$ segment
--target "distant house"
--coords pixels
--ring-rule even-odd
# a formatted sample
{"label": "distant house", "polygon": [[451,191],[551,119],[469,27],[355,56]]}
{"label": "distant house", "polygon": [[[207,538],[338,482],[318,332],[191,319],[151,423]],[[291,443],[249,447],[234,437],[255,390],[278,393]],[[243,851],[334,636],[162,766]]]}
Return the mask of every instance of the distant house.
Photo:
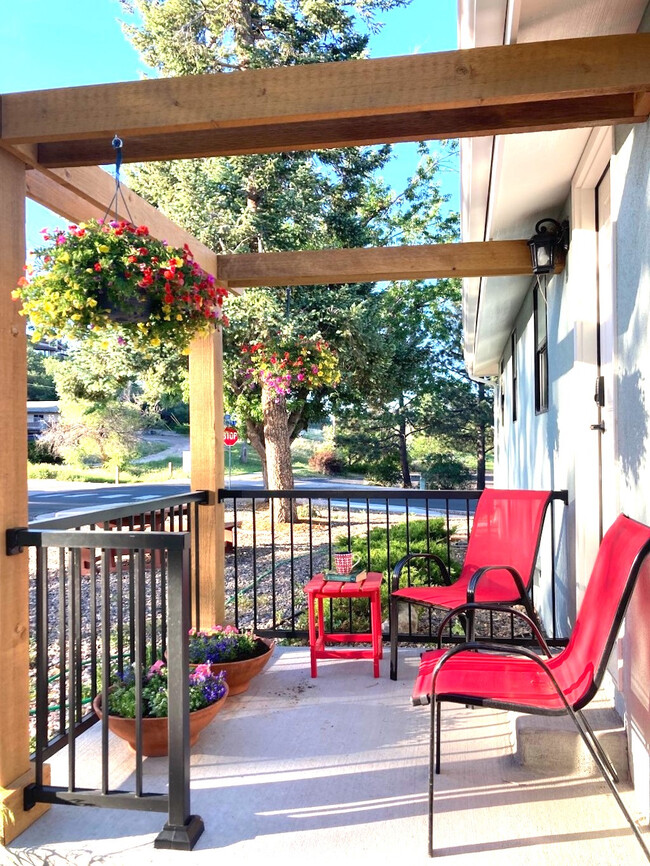
{"label": "distant house", "polygon": [[28,427],[28,438],[32,439],[39,435],[48,425],[49,423],[57,418],[60,410],[58,401],[27,401]]}

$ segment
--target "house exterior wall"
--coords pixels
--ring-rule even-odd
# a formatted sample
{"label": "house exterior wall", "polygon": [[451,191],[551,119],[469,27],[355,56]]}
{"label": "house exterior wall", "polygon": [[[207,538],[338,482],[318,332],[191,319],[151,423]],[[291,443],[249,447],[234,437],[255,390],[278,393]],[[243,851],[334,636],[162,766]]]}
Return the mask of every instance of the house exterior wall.
{"label": "house exterior wall", "polygon": [[[594,190],[609,160],[610,168],[613,271],[613,394],[606,394],[615,415],[606,419],[607,446],[610,450],[611,478],[604,491],[604,529],[619,511],[650,524],[650,123],[595,132],[577,172],[564,212],[571,220],[571,244],[566,271],[547,282],[547,301],[549,384],[549,411],[536,415],[534,384],[534,333],[532,289],[527,295],[515,323],[517,367],[517,421],[512,421],[512,344],[505,346],[495,404],[495,486],[568,488],[569,503],[557,542],[560,586],[556,608],[558,628],[567,634],[592,566],[598,543],[598,434],[589,428],[598,419],[593,389],[598,371],[596,353],[596,248]],[[617,706],[626,722],[638,807],[650,815],[650,626],[650,566],[643,572],[610,668]],[[548,602],[541,608],[549,624]]]}
{"label": "house exterior wall", "polygon": [[[620,510],[646,523],[650,523],[650,136],[650,124],[616,130],[616,156],[612,166],[616,219],[617,351],[617,365],[619,505]],[[650,608],[650,569],[646,569],[632,600],[620,644],[619,685],[621,692],[618,702],[619,710],[625,714],[636,790],[640,796],[646,814],[650,813],[650,771],[648,758],[650,737],[650,629],[647,621]]]}

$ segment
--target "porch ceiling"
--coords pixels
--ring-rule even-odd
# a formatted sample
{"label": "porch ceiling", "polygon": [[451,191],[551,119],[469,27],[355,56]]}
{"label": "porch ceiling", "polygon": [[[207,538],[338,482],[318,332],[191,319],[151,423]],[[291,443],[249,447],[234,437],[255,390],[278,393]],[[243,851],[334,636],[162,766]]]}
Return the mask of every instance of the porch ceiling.
{"label": "porch ceiling", "polygon": [[[462,205],[462,232],[464,241],[492,240],[531,236],[538,219],[547,216],[559,217],[569,194],[571,180],[590,134],[587,127],[563,130],[534,132],[516,136],[485,136],[461,141]],[[515,3],[504,0],[459,0],[459,28],[462,47],[531,42],[543,39],[558,40],[570,33],[578,38],[637,32],[648,0],[572,0],[521,0]],[[525,295],[531,284],[531,278],[491,277],[464,280],[464,325],[466,358],[470,372],[477,376],[496,375],[500,359]]]}

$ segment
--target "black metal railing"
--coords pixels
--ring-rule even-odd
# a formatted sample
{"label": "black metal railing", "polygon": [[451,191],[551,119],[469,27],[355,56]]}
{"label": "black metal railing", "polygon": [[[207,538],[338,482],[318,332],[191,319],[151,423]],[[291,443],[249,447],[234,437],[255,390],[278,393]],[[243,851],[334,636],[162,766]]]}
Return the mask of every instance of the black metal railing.
{"label": "black metal railing", "polygon": [[[438,554],[451,563],[452,571],[460,571],[480,491],[437,491],[349,488],[303,488],[285,492],[260,489],[220,489],[219,500],[224,503],[227,521],[233,526],[233,549],[226,559],[226,619],[240,627],[252,628],[260,635],[303,640],[308,637],[304,586],[314,573],[332,569],[334,550],[350,546],[360,557],[360,567],[385,573],[382,602],[385,640],[388,636],[388,578],[396,562],[408,552],[430,552],[436,544]],[[541,585],[533,591],[543,593],[553,611],[546,631],[550,643],[565,643],[557,632],[555,615],[556,583],[555,555],[556,519],[554,502],[549,510],[545,569]],[[367,632],[368,620],[363,618],[364,601],[337,600],[329,605],[329,631]],[[424,619],[400,632],[399,641],[427,643],[435,639],[439,615],[429,612]],[[526,636],[516,631],[512,616],[490,616],[486,629],[491,640],[526,642]],[[278,523],[272,502],[283,499],[292,501],[288,522]],[[452,642],[463,638],[450,628],[448,638]]]}
{"label": "black metal railing", "polygon": [[[168,823],[156,841],[157,847],[191,848],[202,830],[202,822],[189,814],[189,767],[187,634],[198,599],[197,541],[199,506],[207,497],[201,492],[35,521],[29,527],[8,532],[8,553],[30,550],[30,623],[33,756],[36,770],[35,784],[26,791],[26,808],[38,802],[99,805],[115,808],[143,809],[168,812]],[[101,742],[101,784],[95,789],[77,787],[77,740],[82,732],[98,721],[90,703],[99,694],[105,707],[111,674],[133,667],[137,670],[167,655],[170,691],[179,698],[169,702],[169,794],[143,791],[142,748],[136,748],[134,791],[112,790],[108,788],[109,768],[108,714],[103,714]],[[44,762],[65,746],[68,750],[66,784],[44,785]]]}

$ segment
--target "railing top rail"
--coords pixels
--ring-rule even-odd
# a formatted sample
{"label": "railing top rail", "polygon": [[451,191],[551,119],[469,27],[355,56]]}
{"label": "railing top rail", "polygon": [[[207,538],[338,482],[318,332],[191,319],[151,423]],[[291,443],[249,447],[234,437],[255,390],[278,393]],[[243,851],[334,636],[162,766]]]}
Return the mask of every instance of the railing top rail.
{"label": "railing top rail", "polygon": [[[406,499],[415,500],[467,501],[479,500],[483,490],[430,490],[391,488],[382,489],[348,486],[341,488],[311,487],[302,487],[289,490],[273,490],[262,488],[230,488],[218,490],[218,502],[230,499],[284,498],[295,499],[340,499],[347,500],[355,499],[382,500]],[[568,505],[568,490],[552,491],[551,500],[559,500]]]}
{"label": "railing top rail", "polygon": [[328,488],[320,487],[307,488],[303,487],[290,490],[272,490],[260,488],[238,488],[219,489],[218,493],[220,502],[230,499],[272,498],[315,499],[375,499],[384,500],[389,499],[436,500],[477,500],[483,491],[477,490],[454,491],[389,488],[380,490],[363,487]]}
{"label": "railing top rail", "polygon": [[105,521],[137,516],[141,514],[185,504],[191,502],[202,504],[208,501],[208,491],[188,491],[187,493],[177,494],[171,496],[151,498],[127,503],[116,503],[101,509],[85,510],[80,510],[59,517],[45,518],[30,521],[29,528],[37,530],[62,529],[70,529],[80,526],[103,523]]}
{"label": "railing top rail", "polygon": [[117,534],[111,531],[47,530],[37,530],[30,528],[15,528],[7,531],[7,555],[19,553],[25,547],[81,548],[100,549],[138,550],[166,549],[172,551],[181,551],[190,548],[191,533],[175,532],[121,532]]}

